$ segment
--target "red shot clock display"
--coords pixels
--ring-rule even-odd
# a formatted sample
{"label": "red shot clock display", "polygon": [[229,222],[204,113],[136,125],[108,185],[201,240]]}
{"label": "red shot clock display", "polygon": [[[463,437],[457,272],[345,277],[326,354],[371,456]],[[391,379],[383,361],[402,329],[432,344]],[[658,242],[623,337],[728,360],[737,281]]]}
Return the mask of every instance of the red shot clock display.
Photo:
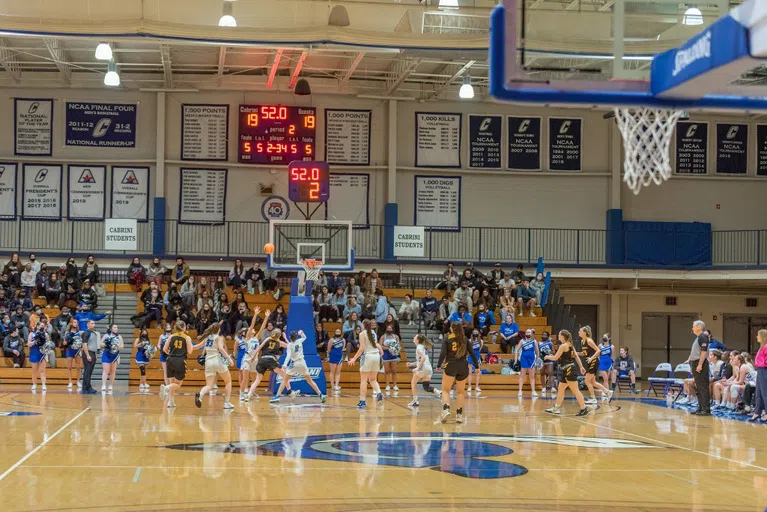
{"label": "red shot clock display", "polygon": [[295,203],[302,202],[306,203],[327,202],[329,197],[329,167],[327,163],[314,161],[310,162],[299,161],[295,161],[290,163],[288,167],[289,177],[289,199]]}
{"label": "red shot clock display", "polygon": [[316,108],[309,107],[251,105],[239,105],[239,126],[238,161],[242,163],[265,164],[286,164],[296,161],[311,161],[316,158]]}

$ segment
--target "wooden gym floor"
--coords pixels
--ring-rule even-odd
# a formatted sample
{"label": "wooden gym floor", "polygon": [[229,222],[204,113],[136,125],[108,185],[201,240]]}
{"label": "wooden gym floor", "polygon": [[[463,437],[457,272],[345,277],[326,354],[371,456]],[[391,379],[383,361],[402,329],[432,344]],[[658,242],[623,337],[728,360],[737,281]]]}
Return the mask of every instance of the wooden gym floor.
{"label": "wooden gym floor", "polygon": [[166,410],[156,393],[81,396],[53,386],[46,394],[32,394],[27,386],[5,386],[0,391],[0,480],[5,511],[46,510],[108,511],[181,510],[243,511],[266,505],[270,510],[355,511],[485,510],[490,509],[537,511],[764,511],[767,504],[767,426],[720,418],[703,418],[634,399],[616,400],[584,418],[576,418],[577,404],[567,400],[565,416],[555,417],[542,412],[552,400],[517,399],[516,392],[493,392],[467,401],[465,424],[435,424],[440,404],[433,397],[423,398],[417,414],[407,408],[408,391],[377,406],[370,398],[368,410],[356,411],[357,394],[349,388],[322,407],[316,398],[283,399],[279,406],[270,406],[264,397],[247,405],[235,401],[236,410],[224,413],[222,396],[206,397],[201,411],[194,407],[192,394],[178,397],[176,410]]}

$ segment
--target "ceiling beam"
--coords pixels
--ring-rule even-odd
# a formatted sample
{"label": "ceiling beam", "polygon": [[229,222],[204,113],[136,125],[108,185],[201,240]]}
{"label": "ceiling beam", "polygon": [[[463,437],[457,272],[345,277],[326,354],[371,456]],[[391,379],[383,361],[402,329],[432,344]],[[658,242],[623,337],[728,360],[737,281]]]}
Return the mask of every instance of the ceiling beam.
{"label": "ceiling beam", "polygon": [[276,74],[279,68],[279,63],[281,59],[284,49],[280,48],[275,51],[273,62],[271,67],[266,85],[267,90],[268,89],[272,88]]}
{"label": "ceiling beam", "polygon": [[170,45],[160,45],[161,62],[162,62],[164,74],[164,86],[167,88],[173,88],[173,81],[172,66],[170,54]]}
{"label": "ceiling beam", "polygon": [[387,89],[385,95],[389,96],[393,94],[417,68],[422,59],[418,58],[416,59],[399,59],[394,62],[390,69],[391,76],[387,81]]}
{"label": "ceiling beam", "polygon": [[527,8],[531,9],[535,9],[539,6],[545,1],[543,0],[536,0]]}
{"label": "ceiling beam", "polygon": [[429,97],[432,99],[439,97],[443,91],[470,69],[474,65],[476,61],[474,60],[470,60],[462,66],[449,78],[446,81],[439,85],[432,95]]}
{"label": "ceiling beam", "polygon": [[71,79],[71,70],[70,63],[62,46],[60,40],[45,37],[43,41],[50,55],[60,72],[63,80],[67,84],[69,84]]}
{"label": "ceiling beam", "polygon": [[221,46],[219,52],[218,64],[217,69],[217,78],[220,80],[223,76],[227,52],[227,46]]}
{"label": "ceiling beam", "polygon": [[600,12],[604,12],[609,10],[612,7],[615,2],[615,0],[608,0],[598,9]]}
{"label": "ceiling beam", "polygon": [[339,90],[343,89],[347,86],[350,79],[357,68],[365,56],[365,52],[359,52],[356,56],[349,59],[349,65],[345,71],[343,76],[339,84]]}
{"label": "ceiling beam", "polygon": [[302,51],[294,68],[292,73],[291,78],[289,85],[289,89],[293,90],[298,79],[305,60],[308,54],[308,50],[302,50]]}
{"label": "ceiling beam", "polygon": [[574,0],[568,4],[565,8],[566,11],[573,10],[580,6],[580,0]]}
{"label": "ceiling beam", "polygon": [[4,38],[0,38],[0,65],[8,72],[15,83],[21,82],[21,67],[18,61],[16,53],[8,48],[10,45],[8,41]]}

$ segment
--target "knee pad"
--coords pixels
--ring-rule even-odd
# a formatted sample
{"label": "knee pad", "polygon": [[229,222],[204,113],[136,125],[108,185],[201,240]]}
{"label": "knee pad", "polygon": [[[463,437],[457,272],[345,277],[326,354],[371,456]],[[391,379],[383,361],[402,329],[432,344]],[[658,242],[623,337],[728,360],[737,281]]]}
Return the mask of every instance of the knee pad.
{"label": "knee pad", "polygon": [[146,367],[143,365],[142,364],[139,368],[140,370],[140,374],[141,376],[145,376],[146,374]]}

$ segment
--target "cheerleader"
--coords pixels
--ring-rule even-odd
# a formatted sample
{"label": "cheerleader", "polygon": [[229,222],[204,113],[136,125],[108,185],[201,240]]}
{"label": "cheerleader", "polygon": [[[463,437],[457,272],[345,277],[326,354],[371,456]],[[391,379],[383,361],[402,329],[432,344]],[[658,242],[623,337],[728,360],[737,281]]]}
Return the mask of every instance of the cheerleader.
{"label": "cheerleader", "polygon": [[348,365],[353,366],[358,359],[361,359],[360,372],[360,399],[356,407],[359,409],[366,408],[366,394],[368,381],[376,395],[376,399],[379,403],[383,398],[377,378],[383,353],[381,346],[377,342],[377,338],[372,329],[372,320],[363,320],[363,330],[360,334],[359,339],[360,345],[355,355],[348,361]]}
{"label": "cheerleader", "polygon": [[430,382],[433,371],[432,366],[427,351],[433,348],[433,341],[422,334],[418,334],[414,337],[413,341],[416,346],[416,362],[407,363],[407,367],[414,367],[411,383],[412,400],[407,407],[419,407],[419,402],[417,392],[417,384],[420,380],[425,391],[430,393],[434,393],[437,397],[441,397],[441,393],[437,388],[432,388]]}
{"label": "cheerleader", "polygon": [[203,341],[192,348],[195,349],[204,347],[205,353],[205,370],[206,384],[199,392],[195,394],[195,404],[198,409],[202,407],[202,397],[211,391],[219,375],[223,378],[225,385],[224,409],[229,410],[234,408],[230,401],[232,388],[232,381],[229,369],[233,362],[231,357],[226,350],[224,337],[220,335],[220,322],[210,326],[200,337]]}
{"label": "cheerleader", "polygon": [[[278,359],[281,354],[283,348],[287,348],[287,344],[281,340],[282,332],[280,329],[274,329],[268,337],[263,340],[258,346],[255,351],[255,356],[258,360],[256,367],[256,379],[251,386],[248,393],[245,398],[245,401],[249,401],[255,394],[257,388],[267,371],[272,371],[286,379],[286,374],[280,366]],[[264,331],[270,311],[268,309],[265,313],[265,318],[259,331],[256,336],[256,339],[260,337]]]}
{"label": "cheerleader", "polygon": [[328,341],[326,351],[328,355],[327,359],[330,366],[329,376],[333,391],[337,394],[341,392],[340,381],[343,357],[346,350],[346,341],[342,334],[341,329],[336,329],[333,338]]}
{"label": "cheerleader", "polygon": [[134,342],[134,344],[137,348],[135,359],[136,364],[139,368],[140,372],[140,384],[139,388],[141,391],[150,389],[150,385],[147,383],[146,372],[146,366],[149,364],[150,360],[145,351],[151,344],[149,338],[147,328],[142,328],[139,333],[139,337]]}
{"label": "cheerleader", "polygon": [[561,406],[565,397],[565,390],[569,387],[581,408],[577,416],[584,416],[588,414],[589,410],[586,406],[583,396],[578,387],[576,365],[579,369],[581,374],[585,374],[586,371],[582,363],[577,350],[574,346],[571,333],[566,330],[561,330],[558,337],[560,344],[556,354],[545,356],[545,359],[551,361],[560,361],[560,365],[562,372],[562,381],[559,382],[556,405],[544,411],[553,414],[561,414]]}
{"label": "cheerleader", "polygon": [[43,393],[47,391],[46,380],[46,354],[44,351],[44,346],[51,341],[46,331],[46,324],[41,322],[37,324],[36,328],[29,334],[27,342],[30,352],[29,360],[32,368],[32,392],[36,392],[37,386],[37,379],[40,378]]}
{"label": "cheerleader", "polygon": [[442,368],[443,363],[445,363],[442,385],[442,410],[439,421],[445,423],[450,415],[450,397],[449,392],[452,386],[456,384],[456,423],[463,423],[463,408],[465,397],[465,384],[469,374],[469,368],[467,356],[472,359],[477,372],[479,371],[480,364],[466,339],[463,327],[460,322],[452,322],[451,327],[451,332],[444,340],[437,368]]}
{"label": "cheerleader", "polygon": [[553,344],[548,331],[543,331],[540,342],[538,343],[540,356],[544,358],[543,364],[540,375],[541,379],[541,394],[544,399],[549,388],[552,398],[556,398],[556,392],[554,372],[554,361],[546,360],[545,356],[554,354],[554,349]]}
{"label": "cheerleader", "polygon": [[163,370],[164,386],[168,386],[170,382],[168,377],[167,370],[167,354],[164,350],[164,348],[171,336],[172,332],[172,327],[170,323],[166,322],[163,334],[160,335],[158,342],[158,349],[160,353],[160,362]]}
{"label": "cheerleader", "polygon": [[[608,334],[603,334],[602,343],[599,348],[600,349],[599,360],[599,375],[602,377],[605,388],[610,386],[610,374],[612,370],[613,361],[612,360],[612,355],[614,351],[614,347]],[[608,398],[611,398],[612,394],[612,389],[608,394]]]}
{"label": "cheerleader", "polygon": [[[481,361],[481,357],[480,355],[481,349],[484,345],[484,341],[480,335],[480,331],[475,329],[472,333],[470,343],[470,347],[475,356],[476,361]],[[471,361],[469,361],[469,366],[470,372],[467,381],[468,381],[467,392],[470,397],[472,389],[472,373],[475,377],[476,392],[478,396],[482,391],[479,386],[480,377],[481,373],[473,366]]]}
{"label": "cheerleader", "polygon": [[396,364],[400,362],[400,352],[401,348],[399,336],[394,333],[394,326],[391,324],[386,327],[386,330],[380,341],[383,350],[382,359],[385,373],[386,385],[385,392],[386,396],[391,396],[390,380],[393,387],[394,395],[397,396],[399,391],[397,384]]}
{"label": "cheerleader", "polygon": [[591,405],[596,405],[597,401],[595,394],[594,387],[598,388],[602,393],[603,400],[611,398],[612,394],[608,389],[597,382],[596,378],[599,368],[599,358],[600,350],[592,338],[592,332],[590,326],[584,326],[579,329],[579,335],[582,347],[580,355],[585,356],[587,372],[585,378],[585,382],[589,391],[590,397],[586,402]]}
{"label": "cheerleader", "polygon": [[526,378],[528,379],[531,387],[532,397],[538,397],[535,385],[535,367],[536,361],[539,357],[539,347],[538,342],[534,339],[532,329],[527,329],[525,333],[525,337],[519,341],[514,354],[514,358],[519,361],[521,370],[520,369],[518,398],[523,396],[523,388]]}
{"label": "cheerleader", "polygon": [[124,345],[122,337],[118,333],[118,325],[112,324],[105,335],[101,340],[100,346],[103,349],[102,354],[102,385],[101,392],[107,391],[107,384],[109,381],[108,392],[112,393],[116,374],[116,370],[119,363],[119,359],[120,351]]}
{"label": "cheerleader", "polygon": [[[64,336],[63,343],[66,348],[65,354],[68,373],[68,391],[73,389],[72,375],[73,370],[80,374],[80,364],[81,360],[79,356],[80,350],[82,346],[82,341],[79,329],[79,325],[77,320],[72,318],[67,326],[66,332]],[[78,380],[77,385],[78,389],[82,389],[82,382]]]}
{"label": "cheerleader", "polygon": [[283,332],[284,341],[287,345],[287,352],[282,369],[285,375],[282,380],[276,395],[270,401],[270,403],[278,403],[280,400],[280,396],[293,376],[303,376],[307,382],[317,394],[320,398],[321,403],[325,403],[327,399],[327,395],[321,392],[319,388],[312,378],[307,367],[303,350],[303,342],[307,339],[303,332],[299,330],[297,334],[295,332],[291,332],[289,341]]}

